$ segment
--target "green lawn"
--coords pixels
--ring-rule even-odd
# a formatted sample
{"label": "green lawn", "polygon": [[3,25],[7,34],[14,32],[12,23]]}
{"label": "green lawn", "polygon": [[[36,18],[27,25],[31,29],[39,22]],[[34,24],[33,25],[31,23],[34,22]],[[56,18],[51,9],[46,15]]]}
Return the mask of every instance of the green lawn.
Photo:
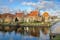
{"label": "green lawn", "polygon": [[31,22],[33,23],[29,22],[24,22],[26,23],[19,23],[22,25],[33,25],[38,26],[39,24],[39,26],[43,25],[47,26],[45,25],[49,26],[50,23],[38,22]]}
{"label": "green lawn", "polygon": [[56,35],[56,37],[52,40],[60,40],[60,35]]}

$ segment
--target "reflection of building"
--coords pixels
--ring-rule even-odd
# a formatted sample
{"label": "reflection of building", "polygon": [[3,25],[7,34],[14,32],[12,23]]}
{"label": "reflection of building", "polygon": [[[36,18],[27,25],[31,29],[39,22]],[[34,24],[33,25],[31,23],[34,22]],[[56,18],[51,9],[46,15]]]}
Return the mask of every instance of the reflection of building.
{"label": "reflection of building", "polygon": [[55,24],[51,27],[51,32],[53,33],[60,34],[60,22],[59,22]]}
{"label": "reflection of building", "polygon": [[48,22],[49,18],[49,14],[46,12],[44,12],[43,15],[42,15],[45,22]]}

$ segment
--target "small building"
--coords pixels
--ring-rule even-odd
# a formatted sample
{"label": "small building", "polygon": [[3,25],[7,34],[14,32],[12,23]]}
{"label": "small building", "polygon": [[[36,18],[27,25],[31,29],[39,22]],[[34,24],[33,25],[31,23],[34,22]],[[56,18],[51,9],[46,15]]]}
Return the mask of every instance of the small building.
{"label": "small building", "polygon": [[0,23],[4,22],[3,21],[2,16],[1,18],[2,15],[0,13]]}
{"label": "small building", "polygon": [[24,18],[24,22],[32,22],[37,21],[41,21],[42,18],[38,16],[39,14],[40,13],[36,10],[33,11],[29,13],[31,14],[27,14]]}
{"label": "small building", "polygon": [[27,16],[25,17],[24,18],[24,22],[34,22],[34,18],[33,17],[29,17]]}
{"label": "small building", "polygon": [[49,20],[49,16],[48,12],[44,12],[42,16],[43,16],[43,20],[46,22],[50,21]]}
{"label": "small building", "polygon": [[3,22],[7,23],[11,23],[13,19],[13,17],[14,15],[9,13],[6,13],[2,14],[2,16]]}
{"label": "small building", "polygon": [[16,14],[16,18],[17,18],[19,22],[23,22],[24,17],[24,13],[22,12],[17,12]]}
{"label": "small building", "polygon": [[11,17],[7,16],[4,20],[4,23],[11,23],[12,20]]}

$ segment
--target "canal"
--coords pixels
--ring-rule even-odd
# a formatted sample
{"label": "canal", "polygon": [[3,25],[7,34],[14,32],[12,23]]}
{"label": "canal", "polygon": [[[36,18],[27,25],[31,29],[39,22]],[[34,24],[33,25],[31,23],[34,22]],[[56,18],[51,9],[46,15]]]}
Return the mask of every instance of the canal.
{"label": "canal", "polygon": [[[41,31],[42,27],[35,27],[31,26],[33,27],[26,27],[14,26],[15,27],[11,26],[0,26],[0,40],[39,40],[40,38],[40,29]],[[49,28],[47,27],[43,27],[44,28]]]}
{"label": "canal", "polygon": [[[2,26],[2,27],[0,26],[0,40],[40,40],[40,36],[41,36],[40,31],[42,28],[38,27],[36,28],[36,27],[23,27],[22,28],[18,26],[18,29],[16,28],[16,25],[15,28],[11,26]],[[57,33],[60,34],[60,33],[59,33],[60,31],[59,32],[56,32],[56,29],[57,27],[60,28],[60,22],[57,23],[51,27],[51,30],[52,32],[57,34]],[[48,30],[50,30],[47,26]],[[56,27],[56,26],[58,26]],[[44,27],[43,27],[44,28]],[[2,30],[3,29],[3,30]],[[53,29],[54,29],[54,30]],[[58,30],[57,31],[58,31]],[[48,38],[48,37],[47,38]],[[60,37],[59,38],[60,38]]]}
{"label": "canal", "polygon": [[54,40],[60,40],[60,22],[59,22],[55,24],[51,27],[51,32],[56,35],[55,36],[53,39]]}
{"label": "canal", "polygon": [[[11,32],[10,29],[8,27],[4,28],[5,29],[0,31],[0,40],[38,40],[39,38],[38,35],[36,35],[37,34],[37,31],[34,30],[34,28],[31,28],[28,30],[28,27],[25,27],[25,28],[19,28],[19,29],[17,29],[17,30],[15,29],[12,30]],[[6,28],[7,28],[7,29]],[[16,30],[16,31],[15,31]],[[33,31],[34,31],[34,32]]]}

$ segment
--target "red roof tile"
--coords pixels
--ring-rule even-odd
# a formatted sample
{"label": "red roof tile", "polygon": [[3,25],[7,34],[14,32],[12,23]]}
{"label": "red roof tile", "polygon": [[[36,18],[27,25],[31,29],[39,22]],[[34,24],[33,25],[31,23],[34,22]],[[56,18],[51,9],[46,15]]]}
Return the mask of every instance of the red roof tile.
{"label": "red roof tile", "polygon": [[27,15],[30,16],[38,16],[38,11],[36,10],[34,11],[33,11],[29,14]]}
{"label": "red roof tile", "polygon": [[16,16],[19,17],[23,17],[24,15],[24,13],[16,13]]}
{"label": "red roof tile", "polygon": [[3,13],[1,17],[4,18],[8,17],[6,16],[13,17],[16,15],[8,13],[4,13],[4,15]]}

